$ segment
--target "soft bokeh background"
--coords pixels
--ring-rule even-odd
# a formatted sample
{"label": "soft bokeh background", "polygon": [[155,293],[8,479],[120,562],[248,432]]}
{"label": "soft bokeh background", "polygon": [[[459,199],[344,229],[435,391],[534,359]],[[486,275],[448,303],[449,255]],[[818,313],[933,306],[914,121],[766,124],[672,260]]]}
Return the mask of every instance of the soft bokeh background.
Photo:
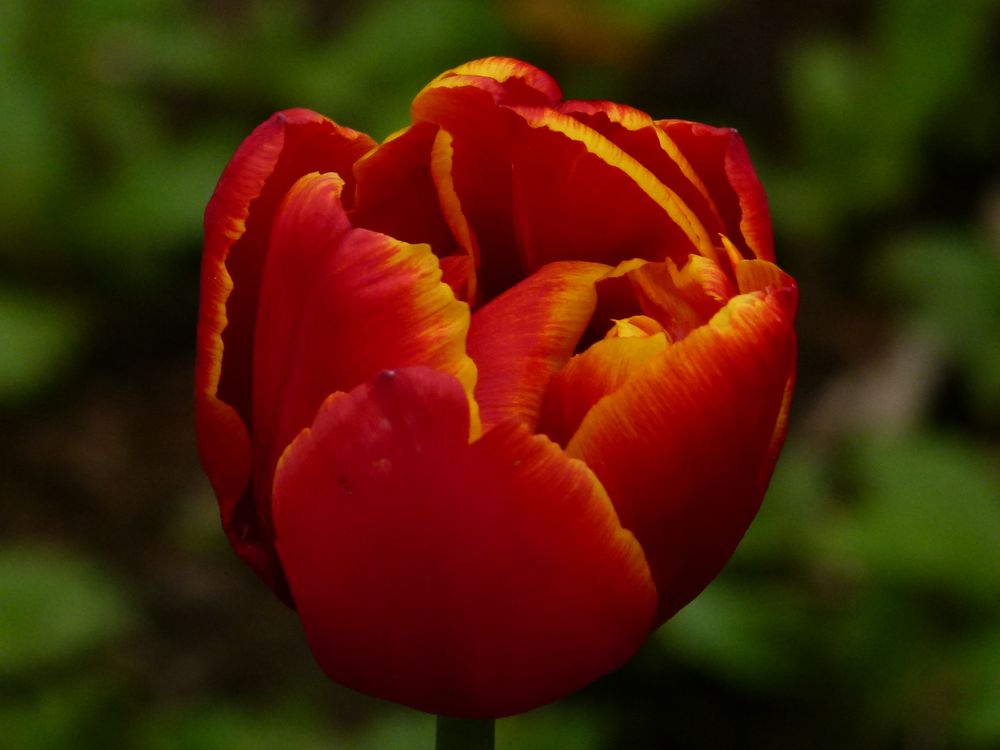
{"label": "soft bokeh background", "polygon": [[346,4],[249,0],[3,0],[0,9],[0,748],[49,748],[430,748],[432,719],[328,684],[314,666],[295,620],[228,551],[193,447],[191,398],[201,213],[224,163],[249,130],[278,107],[308,106],[380,138],[404,124],[411,95],[439,71],[470,58],[499,53],[524,57],[552,72],[570,96],[620,99],[655,114],[737,126],[744,133],[771,198],[781,262],[801,281],[801,377],[788,444],[761,515],[730,566],[703,596],[655,635],[633,663],[570,699],[498,725],[501,748],[994,748],[1000,746],[1000,475],[1000,12],[992,0],[824,0],[813,3],[687,0],[387,0]]}

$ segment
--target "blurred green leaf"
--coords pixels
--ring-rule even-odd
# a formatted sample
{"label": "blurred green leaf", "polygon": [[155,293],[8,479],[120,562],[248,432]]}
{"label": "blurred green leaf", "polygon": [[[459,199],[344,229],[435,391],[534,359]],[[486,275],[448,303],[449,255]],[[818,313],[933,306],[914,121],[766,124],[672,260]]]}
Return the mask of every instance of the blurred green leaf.
{"label": "blurred green leaf", "polygon": [[724,683],[760,688],[780,684],[795,676],[797,668],[797,657],[793,647],[795,634],[802,631],[805,614],[799,595],[791,589],[773,585],[757,585],[724,575],[714,582],[691,603],[660,629],[656,636],[674,659],[707,670]]}
{"label": "blurred green leaf", "polygon": [[965,647],[961,662],[965,672],[970,677],[961,697],[961,707],[958,720],[960,734],[981,748],[994,747],[1000,743],[1000,678],[996,667],[1000,662],[1000,630],[994,628],[984,636],[970,643]]}
{"label": "blurred green leaf", "polygon": [[982,242],[960,233],[938,230],[899,240],[893,247],[880,270],[890,290],[903,297],[915,324],[944,345],[963,366],[979,405],[990,414],[1000,415],[1000,258]]}
{"label": "blurred green leaf", "polygon": [[890,0],[878,4],[877,32],[880,38],[880,53],[875,66],[874,86],[882,96],[883,106],[878,113],[888,119],[883,124],[885,134],[918,130],[937,113],[944,114],[939,105],[949,96],[949,90],[959,85],[969,76],[979,59],[984,45],[989,43],[989,10],[996,0],[952,0],[946,3],[930,3],[923,0]]}
{"label": "blurred green leaf", "polygon": [[221,705],[212,707],[187,707],[174,713],[151,716],[142,731],[141,747],[150,750],[173,750],[178,747],[187,750],[217,750],[221,748],[253,748],[257,750],[327,750],[332,747],[347,747],[346,743],[335,742],[332,733],[314,713],[292,707],[233,705]]}
{"label": "blurred green leaf", "polygon": [[39,229],[46,230],[58,210],[54,205],[54,190],[67,176],[68,134],[58,116],[59,106],[52,88],[36,73],[22,54],[29,19],[28,2],[2,3],[0,14],[0,113],[0,171],[5,186],[0,204],[0,222],[4,226],[5,241],[2,246],[2,254],[24,254],[31,251],[24,239],[42,234]]}
{"label": "blurred green leaf", "polygon": [[0,407],[39,392],[54,381],[70,363],[82,345],[88,332],[87,315],[71,302],[53,299],[49,297],[0,287],[0,353]]}
{"label": "blurred green leaf", "polygon": [[81,244],[89,250],[88,262],[101,262],[107,274],[125,278],[140,283],[157,279],[165,256],[196,246],[201,236],[201,216],[224,164],[227,152],[235,149],[220,138],[207,135],[203,140],[180,147],[159,147],[140,154],[131,154],[128,163],[116,173],[115,182],[105,190],[96,192],[78,206],[74,221]]}
{"label": "blurred green leaf", "polygon": [[796,138],[800,154],[795,167],[775,176],[773,195],[776,221],[803,241],[824,241],[853,214],[877,211],[896,204],[912,193],[921,164],[920,142],[936,124],[935,117],[952,116],[945,103],[975,77],[976,67],[989,43],[989,24],[984,22],[994,0],[959,0],[947,3],[929,3],[918,0],[895,0],[877,5],[878,17],[864,44],[828,37],[803,41],[792,52],[786,70],[788,96],[797,121]]}
{"label": "blurred green leaf", "polygon": [[40,689],[3,695],[0,699],[0,726],[2,730],[2,747],[6,750],[101,750],[107,748],[127,747],[128,720],[121,712],[124,696],[121,686],[112,684],[107,674],[82,674],[63,682],[51,682]]}
{"label": "blurred green leaf", "polygon": [[431,715],[402,708],[388,709],[373,722],[359,729],[344,746],[357,750],[380,750],[384,748],[397,748],[401,750],[422,750],[433,747],[435,734],[435,718]]}
{"label": "blurred green leaf", "polygon": [[857,469],[858,495],[855,506],[846,509],[839,523],[831,528],[828,542],[841,558],[856,561],[873,584],[883,583],[919,591],[931,590],[958,599],[968,597],[983,604],[996,604],[1000,591],[998,541],[1000,537],[1000,479],[994,466],[967,444],[949,440],[922,437],[899,440],[855,439],[852,448],[853,464]]}
{"label": "blurred green leaf", "polygon": [[377,0],[359,7],[358,12],[339,29],[336,43],[303,50],[294,67],[285,68],[283,78],[289,103],[310,107],[377,137],[383,137],[409,123],[409,102],[423,86],[443,70],[471,59],[488,55],[510,53],[513,41],[494,3],[472,3],[461,0]]}
{"label": "blurred green leaf", "polygon": [[557,703],[523,714],[513,716],[499,721],[496,727],[496,746],[498,750],[548,750],[552,748],[572,748],[576,750],[598,750],[606,746],[610,719],[599,707],[589,710],[563,705]]}
{"label": "blurred green leaf", "polygon": [[817,539],[822,533],[829,493],[827,474],[829,470],[827,457],[804,442],[790,442],[779,459],[761,509],[737,549],[732,562],[735,566],[760,564],[796,565],[810,560],[814,557]]}
{"label": "blurred green leaf", "polygon": [[117,586],[106,573],[89,560],[65,552],[24,547],[8,547],[0,551],[0,628],[0,675],[27,672],[76,658],[113,641],[123,633],[134,618],[126,592]]}
{"label": "blurred green leaf", "polygon": [[[883,109],[891,105],[884,101],[893,94],[876,87],[870,68],[856,49],[842,40],[827,39],[806,44],[796,51],[788,68],[790,97],[799,122],[797,132],[806,170],[785,175],[790,184],[783,190],[778,180],[776,215],[780,221],[795,221],[791,227],[805,233],[807,237],[823,238],[841,221],[844,213],[860,208],[877,208],[895,200],[914,161],[907,157],[917,123],[910,123],[904,131],[894,132],[884,126]],[[809,225],[799,213],[803,211],[813,225]]]}
{"label": "blurred green leaf", "polygon": [[613,15],[617,23],[630,26],[647,34],[657,32],[687,23],[700,15],[708,12],[718,4],[718,0],[599,0],[595,3],[606,12]]}

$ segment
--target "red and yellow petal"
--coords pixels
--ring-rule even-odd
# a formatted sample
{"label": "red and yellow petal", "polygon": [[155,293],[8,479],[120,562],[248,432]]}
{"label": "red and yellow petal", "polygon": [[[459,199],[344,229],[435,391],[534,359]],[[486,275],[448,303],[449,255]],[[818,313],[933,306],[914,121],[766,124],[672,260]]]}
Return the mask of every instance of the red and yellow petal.
{"label": "red and yellow petal", "polygon": [[[747,293],[756,291],[771,294],[783,305],[788,316],[794,318],[798,307],[798,289],[794,279],[771,262],[760,260],[745,260],[735,264],[736,279],[741,293]],[[787,379],[781,408],[769,449],[760,469],[760,483],[762,488],[766,488],[771,473],[777,461],[787,430],[790,407],[797,376],[794,366]],[[797,358],[793,350],[792,358],[793,364]]]}
{"label": "red and yellow petal", "polygon": [[662,328],[653,320],[643,315],[629,320],[615,321],[615,330],[625,327],[637,329],[633,335],[612,335],[594,344],[582,353],[575,356],[553,376],[546,393],[538,430],[562,445],[566,445],[590,409],[604,397],[616,391],[652,363],[658,361],[669,344]]}
{"label": "red and yellow petal", "polygon": [[547,108],[515,107],[520,123],[512,141],[511,161],[514,221],[521,262],[528,271],[555,260],[583,260],[613,265],[633,257],[659,261],[671,257],[681,262],[691,253],[714,257],[713,241],[699,218],[674,191],[662,183],[649,169],[605,137],[569,115]]}
{"label": "red and yellow petal", "polygon": [[699,593],[728,560],[759,507],[776,453],[774,448],[793,370],[795,340],[792,318],[780,293],[756,293],[734,297],[708,324],[691,332],[686,338],[669,346],[659,362],[647,366],[639,375],[592,407],[566,448],[570,455],[585,460],[605,486],[625,527],[633,531],[644,549],[660,594],[658,622],[662,622]]}
{"label": "red and yellow petal", "polygon": [[690,331],[706,323],[724,306],[733,295],[734,291],[726,276],[716,263],[702,256],[692,255],[680,269],[671,259],[661,263],[646,263],[624,275],[630,283],[642,312],[658,321],[674,342],[686,337]]}
{"label": "red and yellow petal", "polygon": [[477,311],[473,316],[466,349],[477,365],[479,375],[475,393],[485,430],[510,418],[516,418],[532,431],[537,425],[546,389],[552,375],[568,361],[587,326],[597,303],[596,282],[610,271],[609,267],[595,263],[561,262],[545,266]]}
{"label": "red and yellow petal", "polygon": [[482,297],[490,299],[522,277],[521,263],[514,249],[516,245],[512,215],[510,150],[511,114],[497,103],[503,96],[498,82],[483,77],[449,76],[431,84],[414,99],[413,114],[415,122],[433,123],[446,135],[438,142],[433,174],[445,216],[462,244],[462,225],[468,228],[468,244],[462,246],[476,260],[477,282]]}
{"label": "red and yellow petal", "polygon": [[380,373],[370,383],[325,402],[311,428],[300,435],[282,457],[275,480],[276,542],[312,652],[329,677],[352,688],[429,712],[449,715],[498,717],[528,710],[571,692],[624,663],[647,637],[657,599],[642,552],[632,535],[621,528],[603,488],[584,464],[570,459],[554,444],[509,420],[470,445],[468,402],[456,379],[423,367]]}
{"label": "red and yellow petal", "polygon": [[782,270],[774,263],[762,260],[744,260],[735,264],[735,271],[738,287],[741,294],[756,291],[768,292],[766,291],[788,290],[790,301],[789,311],[793,316],[797,309],[797,287],[791,276]]}
{"label": "red and yellow petal", "polygon": [[357,188],[350,216],[354,226],[379,232],[409,243],[427,243],[439,257],[454,254],[457,245],[441,208],[436,187],[431,175],[431,153],[438,129],[433,123],[421,122],[392,136],[353,165]]}
{"label": "red and yellow petal", "polygon": [[[453,138],[446,130],[439,129],[432,145],[430,169],[443,217],[458,245],[460,251],[455,255],[464,255],[468,262],[464,264],[464,294],[460,298],[475,306],[478,282],[477,271],[480,261],[480,251],[477,237],[466,215],[456,189],[453,172],[454,156]],[[460,265],[453,262],[452,266]]]}
{"label": "red and yellow petal", "polygon": [[[590,323],[591,330],[605,324],[608,308],[643,313],[623,319],[613,319],[614,324],[604,339],[596,342],[581,354],[575,356],[553,377],[547,390],[539,429],[563,445],[567,443],[587,413],[599,400],[616,391],[664,353],[669,343],[682,340],[694,330],[708,323],[728,302],[735,292],[728,278],[715,262],[703,256],[691,255],[680,269],[672,259],[661,262],[629,261],[622,263],[598,282],[598,313]],[[764,263],[760,261],[741,261],[745,263]]]}
{"label": "red and yellow petal", "polygon": [[295,109],[280,112],[258,127],[241,145],[223,173],[205,213],[205,242],[202,266],[195,381],[198,449],[205,469],[219,499],[222,522],[233,548],[278,594],[284,594],[284,584],[271,547],[260,535],[249,490],[251,462],[248,428],[250,423],[252,342],[260,283],[274,211],[287,189],[300,175],[316,169],[338,171],[350,179],[351,165],[375,144],[365,135],[340,126],[309,110]]}
{"label": "red and yellow petal", "polygon": [[725,272],[713,261],[703,256],[691,255],[680,267],[671,259],[661,262],[649,262],[638,258],[621,263],[597,283],[598,303],[585,341],[598,339],[611,321],[641,313],[655,320],[671,341],[681,340],[692,330],[706,323],[725,305],[736,291]]}
{"label": "red and yellow petal", "polygon": [[676,144],[703,180],[725,224],[725,233],[746,257],[774,261],[773,234],[766,196],[754,169],[742,138],[737,131],[730,128],[718,128],[698,123],[678,120],[661,120],[656,123]]}
{"label": "red and yellow petal", "polygon": [[422,364],[457,378],[470,396],[476,381],[475,364],[464,352],[470,317],[468,305],[456,299],[450,287],[443,282],[439,263],[427,245],[411,245],[369,230],[352,228],[340,202],[342,180],[336,175],[311,174],[296,182],[277,214],[262,286],[254,354],[254,394],[253,415],[255,490],[261,519],[269,519],[272,472],[279,456],[294,436],[311,422],[320,404],[333,391],[348,391],[383,369]]}
{"label": "red and yellow petal", "polygon": [[698,217],[713,242],[720,233],[725,233],[726,227],[707,187],[696,169],[664,129],[658,127],[648,114],[628,106],[604,101],[569,100],[559,106],[560,111],[571,116],[599,133],[638,161],[674,192]]}
{"label": "red and yellow petal", "polygon": [[434,89],[461,86],[478,86],[490,92],[498,103],[507,104],[542,105],[553,105],[561,99],[562,93],[556,81],[544,71],[520,60],[502,57],[488,57],[460,65],[438,76],[421,93]]}

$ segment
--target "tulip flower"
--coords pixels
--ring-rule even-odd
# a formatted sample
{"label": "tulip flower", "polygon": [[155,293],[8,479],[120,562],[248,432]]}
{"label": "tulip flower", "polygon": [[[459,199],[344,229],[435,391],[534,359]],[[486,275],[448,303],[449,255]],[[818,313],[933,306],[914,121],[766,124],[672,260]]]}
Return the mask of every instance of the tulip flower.
{"label": "tulip flower", "polygon": [[796,285],[775,263],[766,198],[737,131],[678,120],[655,120],[635,109],[603,101],[566,101],[549,75],[518,60],[490,58],[459,66],[434,79],[413,102],[411,125],[380,143],[306,109],[280,111],[251,133],[226,167],[206,211],[196,374],[197,436],[202,462],[219,501],[223,526],[236,553],[298,614],[315,659],[332,680],[369,694],[448,717],[498,717],[527,710],[562,697],[625,663],[652,632],[698,594],[727,562],[759,508],[782,443],[794,378]]}

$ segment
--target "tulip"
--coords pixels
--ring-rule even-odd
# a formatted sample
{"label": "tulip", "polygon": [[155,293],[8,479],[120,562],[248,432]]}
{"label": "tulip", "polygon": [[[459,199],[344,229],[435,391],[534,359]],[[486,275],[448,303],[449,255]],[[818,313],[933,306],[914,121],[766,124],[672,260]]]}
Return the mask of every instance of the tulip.
{"label": "tulip", "polygon": [[636,109],[601,101],[563,101],[557,84],[545,73],[518,60],[491,58],[460,65],[433,80],[413,101],[411,125],[380,143],[311,111],[293,108],[274,115],[249,135],[226,167],[206,211],[196,374],[197,438],[202,462],[219,501],[223,526],[235,551],[300,617],[311,651],[330,679],[369,694],[449,717],[498,717],[527,710],[566,695],[627,662],[651,633],[698,594],[725,565],[758,510],[783,440],[794,378],[796,285],[775,263],[767,200],[737,132],[679,120],[654,120]]}

